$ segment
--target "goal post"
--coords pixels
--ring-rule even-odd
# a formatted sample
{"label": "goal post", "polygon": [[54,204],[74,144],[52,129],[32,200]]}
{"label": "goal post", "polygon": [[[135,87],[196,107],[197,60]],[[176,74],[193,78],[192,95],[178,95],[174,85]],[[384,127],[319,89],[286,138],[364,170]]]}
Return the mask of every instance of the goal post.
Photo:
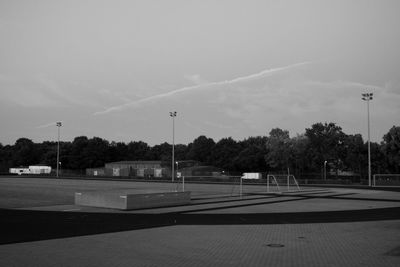
{"label": "goal post", "polygon": [[372,185],[373,187],[378,186],[400,186],[400,174],[374,174],[373,177]]}
{"label": "goal post", "polygon": [[278,175],[271,174],[267,175],[267,193],[271,192],[273,188],[277,189],[275,191],[281,192],[285,191],[289,192],[290,191],[300,191],[300,188],[296,179],[294,175],[286,174],[288,175]]}
{"label": "goal post", "polygon": [[240,198],[247,197],[254,197],[258,195],[264,195],[268,193],[275,192],[281,193],[282,192],[297,191],[301,190],[294,175],[270,175],[272,174],[257,178],[249,178],[244,175],[240,176],[187,176],[179,175],[174,182],[175,191],[195,191],[198,197],[203,197],[212,195],[219,196],[223,196],[234,197],[239,196]]}
{"label": "goal post", "polygon": [[230,176],[226,175],[220,176],[208,176],[202,175],[196,176],[190,175],[178,175],[174,182],[175,191],[190,191],[194,190],[201,195],[217,195],[236,196],[240,194],[242,189],[241,184],[241,176]]}

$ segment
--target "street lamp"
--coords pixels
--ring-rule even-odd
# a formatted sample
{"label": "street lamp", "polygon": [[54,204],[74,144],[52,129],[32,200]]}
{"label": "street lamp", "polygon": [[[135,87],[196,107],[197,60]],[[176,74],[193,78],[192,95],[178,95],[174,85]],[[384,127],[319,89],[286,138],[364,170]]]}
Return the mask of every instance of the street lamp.
{"label": "street lamp", "polygon": [[60,160],[59,162],[60,156],[59,158],[60,150],[60,145],[59,147],[60,141],[60,127],[62,126],[62,122],[56,122],[56,126],[58,127],[58,135],[57,152],[57,160],[56,175],[58,179],[59,175],[59,168]]}
{"label": "street lamp", "polygon": [[175,173],[174,171],[174,167],[175,163],[174,156],[175,136],[175,127],[174,120],[177,114],[177,112],[175,111],[169,113],[172,118],[173,125],[172,134],[172,165],[172,183],[174,180]]}
{"label": "street lamp", "polygon": [[326,166],[327,162],[325,159],[324,164],[324,180],[326,180]]}
{"label": "street lamp", "polygon": [[367,109],[368,127],[368,185],[371,186],[371,161],[370,142],[370,120],[369,103],[371,99],[372,101],[373,97],[373,93],[363,93],[362,96],[362,100],[366,101],[367,103]]}
{"label": "street lamp", "polygon": [[[182,192],[185,192],[185,179],[184,174],[183,176],[181,172],[179,172],[179,163],[180,162],[176,161],[177,169],[177,179],[180,178],[182,179]],[[179,173],[179,177],[178,175]]]}

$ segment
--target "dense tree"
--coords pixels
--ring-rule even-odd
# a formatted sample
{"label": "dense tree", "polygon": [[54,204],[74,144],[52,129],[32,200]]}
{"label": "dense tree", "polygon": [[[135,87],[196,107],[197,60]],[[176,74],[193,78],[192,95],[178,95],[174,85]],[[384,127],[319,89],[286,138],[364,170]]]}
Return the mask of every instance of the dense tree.
{"label": "dense tree", "polygon": [[260,147],[265,148],[266,143],[267,141],[267,137],[263,136],[257,136],[255,137],[250,137],[239,142],[239,144],[243,147],[253,146],[257,146]]}
{"label": "dense tree", "polygon": [[[373,174],[380,173],[386,173],[391,171],[388,168],[388,162],[386,157],[385,156],[384,152],[379,144],[375,142],[371,142],[370,147],[371,145],[371,170]],[[367,157],[366,155],[365,160],[363,166],[365,170],[364,173],[368,172],[367,166],[368,160],[367,162]],[[363,150],[367,151],[367,144],[365,144],[365,149]]]}
{"label": "dense tree", "polygon": [[[85,161],[85,150],[88,145],[88,138],[85,136],[79,136],[74,139],[71,146],[71,150],[69,156],[70,163],[69,166],[73,169],[84,169],[87,165]],[[64,151],[60,154],[64,155]],[[64,161],[61,161],[64,166]]]}
{"label": "dense tree", "polygon": [[242,149],[239,143],[238,143],[230,137],[228,138],[223,138],[215,144],[215,145],[209,153],[211,152],[210,160],[210,164],[217,166],[226,170],[236,170],[234,162],[235,158],[237,158],[240,153]]}
{"label": "dense tree", "polygon": [[157,145],[153,146],[147,154],[147,159],[150,160],[161,160],[163,165],[168,166],[171,164],[172,158],[172,145],[165,142],[164,143]]}
{"label": "dense tree", "polygon": [[347,135],[345,139],[344,144],[346,152],[344,160],[344,166],[346,170],[351,170],[361,175],[366,173],[363,168],[366,164],[367,160],[366,149],[364,142],[360,133],[355,135]]}
{"label": "dense tree", "polygon": [[[267,136],[250,137],[241,141],[236,141],[230,137],[221,139],[216,144],[213,139],[201,135],[188,145],[180,144],[175,145],[175,160],[195,160],[233,172],[287,172],[287,168],[298,177],[304,177],[303,173],[318,173],[319,178],[325,160],[330,163],[326,166],[339,170],[353,171],[364,177],[368,174],[367,144],[363,140],[360,134],[346,135],[339,126],[333,123],[317,123],[306,129],[305,134],[290,138],[288,131],[277,128],[272,129]],[[89,138],[85,136],[78,136],[71,142],[60,142],[60,159],[63,169],[81,170],[92,167],[101,167],[107,162],[127,160],[161,160],[163,165],[167,167],[171,166],[172,145],[166,142],[152,147],[141,141],[132,141],[127,144],[122,142],[110,142],[98,137]],[[8,172],[8,168],[24,165],[45,164],[56,168],[57,148],[57,142],[52,142],[35,143],[27,138],[20,138],[12,145],[0,145],[0,172]],[[400,127],[393,126],[383,138],[382,144],[371,142],[371,160],[373,173],[400,173]]]}
{"label": "dense tree", "polygon": [[108,151],[109,157],[112,161],[122,161],[127,159],[128,151],[128,145],[122,142],[118,142],[112,141],[110,144]]}
{"label": "dense tree", "polygon": [[252,144],[244,148],[234,159],[234,169],[241,172],[265,172],[267,167],[266,163],[264,159],[266,151],[265,146],[260,146]]}
{"label": "dense tree", "polygon": [[309,164],[309,160],[307,156],[307,149],[309,145],[309,141],[307,137],[303,134],[304,135],[298,135],[290,140],[291,144],[290,146],[292,154],[290,160],[290,164],[289,164],[291,172],[293,172],[294,173],[296,177],[300,177],[302,173],[310,171]]}
{"label": "dense tree", "polygon": [[39,163],[38,160],[39,162],[37,147],[33,142],[31,139],[23,138],[19,138],[15,143],[15,144],[13,148],[13,163],[17,166],[22,166],[22,165],[26,166],[35,164]]}
{"label": "dense tree", "polygon": [[383,145],[382,150],[387,160],[388,166],[390,171],[394,173],[400,173],[400,127],[398,126],[393,126],[389,131],[388,133],[384,135],[383,140]]}
{"label": "dense tree", "polygon": [[175,160],[177,161],[189,159],[187,157],[188,150],[188,146],[183,144],[179,144],[175,145]]}
{"label": "dense tree", "polygon": [[343,162],[345,155],[345,147],[344,145],[345,135],[342,131],[341,127],[336,125],[335,123],[317,123],[313,124],[311,128],[307,128],[305,134],[309,140],[308,155],[311,160],[311,168],[315,171],[319,171],[325,160],[337,166],[341,162]]}
{"label": "dense tree", "polygon": [[[60,160],[61,168],[69,169],[73,169],[70,165],[74,163],[74,159],[72,156],[71,158],[72,144],[71,142],[60,142]],[[55,157],[54,162],[56,162],[56,158]],[[56,166],[55,164],[54,167]]]}
{"label": "dense tree", "polygon": [[[150,148],[147,143],[140,141],[136,141],[134,142],[130,142],[127,147],[127,154],[125,155],[126,159],[133,160],[142,160],[147,159],[148,154],[150,150]],[[168,146],[164,149],[168,150]],[[162,152],[165,153],[165,151]]]}
{"label": "dense tree", "polygon": [[45,141],[39,147],[39,152],[41,156],[40,158],[40,162],[41,164],[45,164],[54,168],[56,167],[57,157],[57,142],[53,142]]}
{"label": "dense tree", "polygon": [[189,159],[196,160],[201,162],[208,163],[210,158],[212,149],[214,148],[215,144],[214,140],[211,138],[207,138],[206,136],[202,135],[197,138],[192,142],[194,143],[189,144],[188,149],[188,153],[187,158]]}
{"label": "dense tree", "polygon": [[9,147],[11,146],[3,146],[0,142],[0,173],[4,173],[8,171],[9,162],[11,157],[10,158]]}
{"label": "dense tree", "polygon": [[258,136],[256,137],[250,137],[242,141],[238,142],[241,150],[239,154],[234,159],[234,165],[236,170],[242,172],[252,172],[250,171],[259,172],[266,172],[266,163],[264,159],[266,152],[266,144],[267,138],[262,136]]}
{"label": "dense tree", "polygon": [[108,141],[98,137],[94,137],[90,139],[89,139],[86,147],[83,152],[84,154],[85,159],[87,168],[99,167],[104,166],[104,164],[110,160],[108,157],[108,153],[109,143]]}
{"label": "dense tree", "polygon": [[269,170],[282,171],[286,172],[289,167],[290,159],[292,152],[292,146],[288,130],[283,130],[279,128],[273,128],[270,132],[266,142],[266,151],[265,160]]}

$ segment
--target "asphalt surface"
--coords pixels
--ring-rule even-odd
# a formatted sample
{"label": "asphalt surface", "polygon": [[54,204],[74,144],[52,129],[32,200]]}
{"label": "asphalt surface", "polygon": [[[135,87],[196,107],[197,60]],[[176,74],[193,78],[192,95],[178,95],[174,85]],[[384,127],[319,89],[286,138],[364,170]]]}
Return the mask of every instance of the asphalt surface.
{"label": "asphalt surface", "polygon": [[[62,265],[67,266],[108,266],[112,265],[127,266],[268,266],[400,266],[400,194],[396,192],[347,188],[305,188],[301,191],[268,194],[264,186],[245,186],[241,197],[237,185],[186,184],[185,189],[192,192],[192,201],[190,205],[125,211],[79,206],[74,205],[74,193],[83,190],[119,190],[128,188],[140,192],[151,189],[170,191],[181,190],[181,185],[169,183],[149,183],[141,182],[47,179],[4,177],[0,180],[0,266],[26,266],[27,262],[31,266],[49,266],[60,265],[54,255],[47,258],[41,256],[45,250],[47,254],[56,253],[60,260],[68,257],[57,250],[70,242],[69,253],[82,256]],[[103,260],[87,259],[80,251],[86,243],[88,256],[97,252]],[[265,235],[266,231],[273,237],[257,243],[258,234]],[[135,258],[128,254],[120,255],[118,251],[125,251],[130,245]],[[115,252],[110,254],[104,251],[104,247],[114,246]],[[214,257],[200,258],[206,252]],[[139,239],[143,246],[148,249],[136,245]],[[103,248],[92,242],[103,243]],[[166,249],[163,244],[177,250]],[[374,246],[376,250],[370,250],[369,246]],[[245,256],[241,250],[248,251]]]}

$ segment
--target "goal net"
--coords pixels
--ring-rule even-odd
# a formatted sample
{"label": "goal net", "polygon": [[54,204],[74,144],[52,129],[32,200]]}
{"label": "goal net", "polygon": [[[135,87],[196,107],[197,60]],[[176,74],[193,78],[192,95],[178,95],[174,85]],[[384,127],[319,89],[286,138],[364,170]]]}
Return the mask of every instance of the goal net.
{"label": "goal net", "polygon": [[400,186],[400,174],[374,174],[373,177],[372,186]]}
{"label": "goal net", "polygon": [[176,178],[173,184],[175,191],[190,191],[195,198],[208,198],[239,197],[255,197],[275,192],[281,193],[279,192],[299,191],[300,188],[294,175],[268,175],[267,177],[256,179],[246,179],[242,176],[223,176],[219,177],[211,176],[181,176]]}
{"label": "goal net", "polygon": [[225,196],[226,197],[235,196],[239,195],[240,187],[240,176],[180,176],[176,178],[173,184],[175,191],[189,191],[197,197],[205,197],[210,196],[221,197]]}
{"label": "goal net", "polygon": [[267,193],[266,180],[265,178],[261,179],[250,179],[252,180],[245,179],[241,176],[181,176],[173,182],[174,191],[189,191],[197,198],[210,198],[248,196],[264,195]]}
{"label": "goal net", "polygon": [[298,191],[301,189],[300,188],[296,179],[294,175],[267,175],[267,182],[266,180],[267,186],[267,192],[283,192],[294,191]]}

